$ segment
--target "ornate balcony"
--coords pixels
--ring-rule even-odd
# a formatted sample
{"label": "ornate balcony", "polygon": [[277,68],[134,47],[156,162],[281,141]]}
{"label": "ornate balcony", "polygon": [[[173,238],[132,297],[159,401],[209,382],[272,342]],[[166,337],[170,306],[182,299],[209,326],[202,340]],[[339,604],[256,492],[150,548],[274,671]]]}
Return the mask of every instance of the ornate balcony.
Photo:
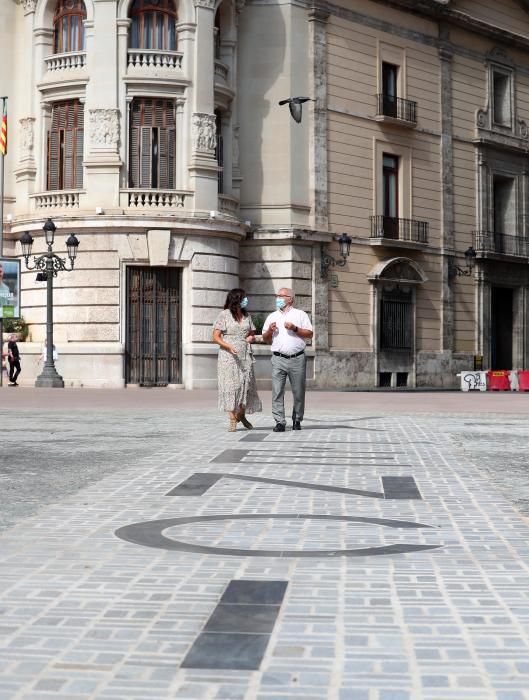
{"label": "ornate balcony", "polygon": [[237,217],[239,209],[239,201],[232,197],[225,195],[219,194],[218,201],[219,211],[227,214],[231,216]]}
{"label": "ornate balcony", "polygon": [[404,99],[398,97],[382,94],[377,94],[377,121],[387,122],[396,124],[400,124],[404,126],[413,127],[417,125],[417,103],[413,101]]}
{"label": "ornate balcony", "polygon": [[522,237],[514,235],[488,231],[472,231],[473,246],[477,254],[483,256],[488,256],[489,254],[525,258],[529,257],[529,240]]}
{"label": "ornate balcony", "polygon": [[47,72],[69,71],[84,68],[86,65],[86,52],[83,51],[79,52],[74,52],[55,54],[46,57],[44,60]]}
{"label": "ornate balcony", "polygon": [[177,70],[182,70],[183,53],[174,51],[153,49],[142,49],[134,48],[128,50],[128,71],[146,71],[158,69]]}
{"label": "ornate balcony", "polygon": [[372,242],[376,240],[380,244],[391,245],[392,242],[406,244],[426,245],[428,242],[428,232],[429,226],[428,222],[411,219],[407,219],[378,215],[370,217],[371,223],[371,232],[370,237]]}
{"label": "ornate balcony", "polygon": [[74,209],[79,208],[80,194],[84,191],[80,190],[62,190],[58,191],[53,191],[35,194],[30,195],[30,199],[34,201],[36,209]]}
{"label": "ornate balcony", "polygon": [[146,210],[167,210],[171,209],[184,208],[186,197],[190,196],[190,192],[171,190],[137,189],[120,190],[125,200],[121,206],[135,209]]}
{"label": "ornate balcony", "polygon": [[215,60],[214,69],[214,79],[215,83],[223,85],[228,85],[229,67],[224,63],[218,60]]}

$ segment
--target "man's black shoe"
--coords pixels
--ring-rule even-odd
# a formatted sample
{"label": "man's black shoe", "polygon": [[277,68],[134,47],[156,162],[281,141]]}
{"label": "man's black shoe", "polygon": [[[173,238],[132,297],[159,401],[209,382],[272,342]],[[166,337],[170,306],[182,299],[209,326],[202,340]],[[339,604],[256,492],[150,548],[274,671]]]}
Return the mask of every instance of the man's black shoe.
{"label": "man's black shoe", "polygon": [[280,423],[277,423],[275,427],[273,428],[273,432],[285,432],[285,425]]}
{"label": "man's black shoe", "polygon": [[298,420],[294,420],[293,423],[293,430],[301,430],[301,422]]}

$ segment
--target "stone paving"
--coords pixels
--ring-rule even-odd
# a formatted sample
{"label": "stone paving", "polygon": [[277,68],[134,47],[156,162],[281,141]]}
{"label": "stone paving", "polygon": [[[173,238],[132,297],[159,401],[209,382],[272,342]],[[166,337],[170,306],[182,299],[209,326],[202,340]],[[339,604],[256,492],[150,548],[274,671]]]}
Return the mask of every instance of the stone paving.
{"label": "stone paving", "polygon": [[[494,432],[516,436],[518,458],[529,419],[488,415],[476,421],[471,417],[328,410],[321,404],[303,424],[303,432],[272,433],[267,415],[255,417],[255,431],[225,432],[224,419],[209,408],[150,413],[143,419],[143,431],[161,434],[156,453],[122,453],[117,471],[98,472],[92,483],[8,527],[0,537],[0,699],[209,700],[529,700],[529,523],[490,479],[491,462],[485,468],[486,439],[475,457],[465,437],[476,430],[492,444]],[[278,599],[265,599],[269,588],[259,588],[259,598],[232,596],[238,581],[268,583],[285,591]],[[118,440],[127,440],[129,427],[118,436],[119,417],[107,420]],[[101,448],[114,461],[111,443]]]}

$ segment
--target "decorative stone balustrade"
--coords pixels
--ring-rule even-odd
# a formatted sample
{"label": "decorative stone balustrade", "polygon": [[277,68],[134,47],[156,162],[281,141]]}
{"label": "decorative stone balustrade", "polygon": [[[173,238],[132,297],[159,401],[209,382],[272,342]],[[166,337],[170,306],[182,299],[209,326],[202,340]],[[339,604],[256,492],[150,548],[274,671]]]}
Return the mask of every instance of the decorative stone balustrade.
{"label": "decorative stone balustrade", "polygon": [[140,49],[134,48],[128,50],[128,70],[143,69],[157,69],[162,68],[174,70],[181,70],[183,58],[183,54],[179,52],[166,50],[167,51],[148,49]]}
{"label": "decorative stone balustrade", "polygon": [[36,209],[70,209],[79,208],[79,203],[81,190],[63,190],[59,191],[55,191],[30,195],[30,198],[34,200]]}
{"label": "decorative stone balustrade", "polygon": [[44,59],[47,71],[51,72],[54,71],[66,71],[84,68],[86,64],[86,52],[70,52],[68,53],[56,54],[48,56]]}
{"label": "decorative stone balustrade", "polygon": [[172,190],[153,190],[129,189],[120,191],[126,196],[126,206],[136,209],[166,209],[183,208],[185,205],[185,200],[189,193]]}
{"label": "decorative stone balustrade", "polygon": [[229,67],[221,61],[215,60],[214,69],[214,78],[216,83],[228,84]]}
{"label": "decorative stone balustrade", "polygon": [[232,216],[237,217],[238,212],[239,208],[239,201],[232,197],[225,195],[219,195],[218,200],[219,211],[220,211]]}

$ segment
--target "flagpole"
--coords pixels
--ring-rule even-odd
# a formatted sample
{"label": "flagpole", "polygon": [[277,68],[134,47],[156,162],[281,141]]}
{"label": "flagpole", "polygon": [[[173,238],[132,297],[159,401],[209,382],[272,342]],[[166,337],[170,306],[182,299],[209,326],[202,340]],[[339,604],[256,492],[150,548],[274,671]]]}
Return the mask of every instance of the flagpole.
{"label": "flagpole", "polygon": [[[3,152],[1,154],[0,171],[0,258],[2,258],[3,254],[4,212],[4,168],[5,156]],[[3,338],[3,313],[0,319],[0,352],[2,364],[2,369],[0,372],[0,387],[3,387],[3,347],[4,343]],[[2,119],[5,112],[7,97],[2,97]]]}

